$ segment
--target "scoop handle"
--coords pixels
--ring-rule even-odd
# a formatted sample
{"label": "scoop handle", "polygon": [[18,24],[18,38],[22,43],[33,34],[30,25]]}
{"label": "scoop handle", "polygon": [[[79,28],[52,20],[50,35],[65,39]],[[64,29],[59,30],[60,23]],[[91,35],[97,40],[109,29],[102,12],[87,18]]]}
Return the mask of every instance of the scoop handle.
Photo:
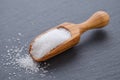
{"label": "scoop handle", "polygon": [[98,11],[92,15],[89,19],[84,22],[80,24],[78,24],[78,28],[80,29],[80,33],[83,33],[88,30],[97,28],[101,28],[105,26],[109,23],[110,18],[107,12],[103,11]]}

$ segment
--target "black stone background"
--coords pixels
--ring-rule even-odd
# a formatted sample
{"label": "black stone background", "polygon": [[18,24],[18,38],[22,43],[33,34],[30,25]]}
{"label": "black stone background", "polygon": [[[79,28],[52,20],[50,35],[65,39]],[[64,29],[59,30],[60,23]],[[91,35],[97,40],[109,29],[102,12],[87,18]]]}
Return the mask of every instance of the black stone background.
{"label": "black stone background", "polygon": [[[83,35],[79,44],[74,47],[55,57],[46,62],[51,64],[48,68],[49,72],[53,72],[52,73],[47,73],[47,75],[55,76],[55,78],[51,78],[47,76],[43,78],[39,77],[39,72],[34,74],[25,74],[24,71],[18,71],[8,67],[5,72],[1,61],[0,65],[0,80],[8,80],[8,72],[13,71],[22,75],[22,77],[15,77],[11,79],[14,80],[65,80],[120,80],[120,0],[0,0],[0,55],[5,54],[7,54],[4,47],[7,43],[6,44],[5,39],[7,39],[11,37],[20,32],[20,33],[24,34],[24,37],[20,40],[22,40],[22,44],[26,44],[26,41],[30,42],[35,36],[55,26],[64,22],[69,22],[80,23],[87,19],[90,16],[95,12],[99,10],[103,10],[107,11],[110,15],[111,17],[110,24],[106,27],[102,29],[89,31],[84,34]],[[2,60],[3,56],[0,56],[0,61]]]}

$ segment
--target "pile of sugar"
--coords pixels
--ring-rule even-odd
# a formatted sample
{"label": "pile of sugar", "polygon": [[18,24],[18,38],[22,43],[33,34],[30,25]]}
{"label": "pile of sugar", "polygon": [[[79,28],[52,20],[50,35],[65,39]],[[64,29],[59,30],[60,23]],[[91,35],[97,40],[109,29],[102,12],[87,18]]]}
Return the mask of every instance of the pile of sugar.
{"label": "pile of sugar", "polygon": [[[7,54],[3,54],[1,55],[3,59],[1,60],[2,64],[2,67],[3,65],[5,69],[6,67],[5,71],[8,72],[6,69],[10,68],[10,66],[14,66],[12,68],[19,71],[24,70],[25,73],[29,74],[33,74],[39,72],[40,77],[45,77],[48,72],[49,71],[45,69],[49,66],[50,66],[50,64],[45,62],[41,64],[45,66],[41,66],[40,63],[38,63],[34,61],[33,60],[30,56],[28,52],[28,42],[27,42],[23,45],[22,41],[21,43],[22,34],[20,33],[17,34],[18,37],[12,37],[8,39],[4,40],[5,42],[6,40],[6,45],[4,47]],[[15,75],[20,75],[16,77],[19,77],[21,74],[17,73],[12,71],[13,72],[9,72],[9,76],[10,75],[8,79],[11,79],[11,77],[15,77],[17,76]],[[10,44],[11,43],[13,44]]]}
{"label": "pile of sugar", "polygon": [[16,63],[21,67],[27,70],[32,70],[30,71],[38,72],[39,70],[39,66],[35,61],[34,63],[33,59],[28,55],[25,56],[18,59],[16,59]]}
{"label": "pile of sugar", "polygon": [[39,59],[40,58],[41,58],[53,49],[62,43],[67,40],[71,37],[71,35],[69,31],[63,28],[58,28],[60,29],[56,29],[49,31],[43,35],[36,39],[35,40],[32,46],[32,49],[30,53],[33,55],[31,56],[35,56],[34,57]]}

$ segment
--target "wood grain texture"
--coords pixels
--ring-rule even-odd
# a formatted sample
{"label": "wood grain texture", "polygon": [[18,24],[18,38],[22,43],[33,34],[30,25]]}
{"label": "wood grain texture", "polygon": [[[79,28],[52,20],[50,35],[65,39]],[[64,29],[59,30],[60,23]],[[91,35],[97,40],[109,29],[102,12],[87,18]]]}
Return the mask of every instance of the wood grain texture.
{"label": "wood grain texture", "polygon": [[35,39],[40,38],[40,36],[44,35],[44,33],[39,35],[39,36],[34,39],[30,44],[29,52],[31,55],[31,56],[34,60],[39,62],[47,60],[65,51],[66,50],[67,50],[74,46],[79,42],[80,38],[80,37],[82,34],[84,32],[88,30],[99,28],[101,28],[105,26],[109,23],[110,18],[108,14],[109,13],[107,13],[104,11],[99,11],[95,13],[89,18],[89,19],[84,22],[79,24],[65,23],[62,24],[57,27],[53,28],[47,31],[48,32],[51,30],[55,29],[56,28],[64,28],[68,30],[71,34],[71,38],[59,45],[48,53],[41,58],[35,58],[31,53],[31,52],[33,49],[32,50],[32,46],[34,43]]}

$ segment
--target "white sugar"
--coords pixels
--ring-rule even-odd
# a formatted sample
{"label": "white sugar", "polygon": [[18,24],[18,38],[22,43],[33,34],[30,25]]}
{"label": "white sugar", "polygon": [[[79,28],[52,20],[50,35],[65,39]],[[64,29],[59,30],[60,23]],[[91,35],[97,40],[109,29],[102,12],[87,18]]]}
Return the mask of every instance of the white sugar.
{"label": "white sugar", "polygon": [[[3,55],[1,52],[0,57],[1,55],[0,65],[1,63],[0,68],[2,68],[6,74],[8,76],[4,79],[9,80],[15,80],[16,78],[18,79],[22,79],[24,75],[27,76],[29,76],[30,80],[34,80],[35,78],[35,76],[40,78],[40,80],[44,79],[44,77],[46,77],[50,79],[51,80],[55,78],[56,77],[50,68],[50,66],[53,66],[48,63],[50,62],[46,62],[38,63],[34,61],[33,61],[28,52],[28,46],[29,46],[28,42],[24,41],[23,36],[24,36],[23,33],[21,37],[21,33],[19,33],[17,34],[17,32],[15,36],[9,36],[11,37],[9,38],[4,39],[3,50],[5,51]],[[0,44],[2,44],[2,40],[0,40]],[[16,36],[17,35],[17,38]],[[39,76],[36,76],[37,75]]]}
{"label": "white sugar", "polygon": [[19,33],[17,34],[20,36],[23,34]]}
{"label": "white sugar", "polygon": [[31,70],[36,72],[39,71],[38,65],[35,61],[34,63],[33,59],[28,55],[25,56],[20,58],[21,59],[16,59],[17,62],[19,66],[26,69],[27,70]]}
{"label": "white sugar", "polygon": [[26,54],[22,54],[24,50],[25,52],[26,46],[25,45],[27,44],[24,45],[20,47],[15,46],[11,46],[11,48],[8,48],[7,53],[6,57],[5,55],[7,62],[3,64],[7,66],[9,65],[13,65],[15,69],[17,69],[22,68],[26,70],[26,72],[30,72],[28,73],[34,72],[38,72],[39,71],[39,67],[40,67],[36,61],[35,63],[28,53]]}
{"label": "white sugar", "polygon": [[49,52],[54,48],[55,48],[62,43],[67,40],[71,37],[71,35],[69,31],[63,28],[58,28],[60,29],[55,29],[48,32],[43,35],[35,40],[32,46],[32,51],[31,52],[32,56],[34,56],[36,58],[41,58]]}
{"label": "white sugar", "polygon": [[[11,65],[14,70],[15,68],[15,72],[10,70],[13,70],[11,69],[10,69],[8,74],[8,76],[9,74],[8,79],[11,80],[15,77],[21,77],[21,73],[18,73],[23,71],[21,70],[24,70],[24,72],[22,73],[33,74],[37,73],[40,74],[40,77],[44,77],[48,74],[46,73],[49,73],[47,69],[46,71],[46,68],[51,65],[45,62],[41,64],[42,63],[38,63],[34,61],[33,60],[30,56],[28,52],[28,42],[26,42],[23,46],[23,43],[21,41],[21,34],[19,33],[18,32],[19,36],[17,38],[13,37],[12,36],[9,40],[11,41],[8,41],[8,39],[6,39],[7,43],[6,41],[7,45],[6,43],[5,46],[3,46],[5,49],[6,54],[1,54],[0,56],[2,56],[2,58],[0,62],[1,64],[2,62],[2,66],[5,66],[2,68],[6,69],[3,71],[7,72],[7,69],[11,68]],[[20,45],[17,40],[18,40],[22,43]],[[12,42],[14,44],[10,45],[8,45]],[[18,72],[16,72],[17,70]]]}

